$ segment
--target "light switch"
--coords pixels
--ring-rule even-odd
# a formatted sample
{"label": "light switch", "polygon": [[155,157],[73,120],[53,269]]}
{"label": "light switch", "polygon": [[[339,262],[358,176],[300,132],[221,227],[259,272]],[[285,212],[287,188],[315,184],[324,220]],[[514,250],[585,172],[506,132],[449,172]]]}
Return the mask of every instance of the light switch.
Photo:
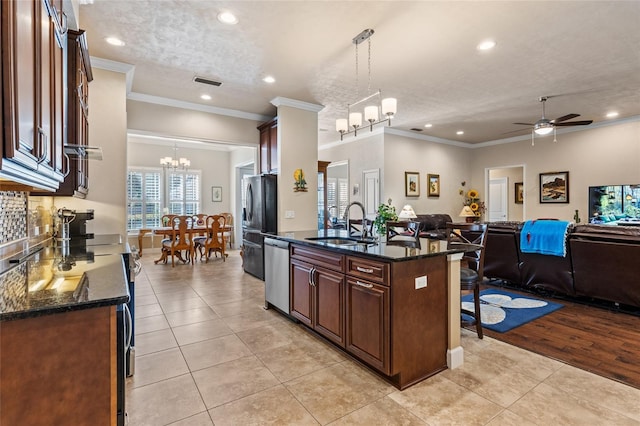
{"label": "light switch", "polygon": [[427,288],[427,276],[421,276],[416,278],[415,279],[415,289]]}
{"label": "light switch", "polygon": [[288,211],[285,211],[285,218],[289,219],[294,218],[295,218],[295,211],[290,210],[286,210]]}

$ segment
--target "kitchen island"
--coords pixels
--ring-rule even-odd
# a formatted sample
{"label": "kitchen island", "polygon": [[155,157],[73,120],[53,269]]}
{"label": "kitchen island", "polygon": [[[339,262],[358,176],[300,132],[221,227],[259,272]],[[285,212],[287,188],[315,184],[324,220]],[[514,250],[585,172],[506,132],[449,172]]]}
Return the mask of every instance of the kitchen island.
{"label": "kitchen island", "polygon": [[290,242],[290,315],[312,330],[379,373],[398,388],[403,389],[447,368],[454,368],[462,364],[463,354],[460,345],[460,307],[459,264],[462,254],[460,250],[447,250],[445,241],[423,239],[394,242],[365,242],[346,239],[346,231],[287,231],[270,237]]}
{"label": "kitchen island", "polygon": [[20,256],[2,261],[3,272],[0,276],[0,383],[0,424],[124,424],[124,376],[124,343],[125,304],[129,299],[127,272],[123,255],[128,252],[128,245],[122,243],[119,235],[98,236],[87,245],[86,240],[63,247],[50,240]]}

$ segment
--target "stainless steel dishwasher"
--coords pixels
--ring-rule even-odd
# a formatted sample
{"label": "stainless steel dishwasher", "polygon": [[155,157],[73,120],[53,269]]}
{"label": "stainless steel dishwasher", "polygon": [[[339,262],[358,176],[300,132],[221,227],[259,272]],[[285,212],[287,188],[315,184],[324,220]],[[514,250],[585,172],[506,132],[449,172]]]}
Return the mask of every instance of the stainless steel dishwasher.
{"label": "stainless steel dishwasher", "polygon": [[266,237],[264,240],[265,294],[265,310],[272,306],[289,315],[289,242]]}

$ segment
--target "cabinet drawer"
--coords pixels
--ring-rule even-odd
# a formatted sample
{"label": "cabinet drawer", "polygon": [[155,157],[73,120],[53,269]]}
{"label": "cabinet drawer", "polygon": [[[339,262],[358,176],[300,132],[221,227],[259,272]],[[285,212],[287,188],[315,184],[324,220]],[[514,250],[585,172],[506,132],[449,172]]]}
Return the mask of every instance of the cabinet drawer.
{"label": "cabinet drawer", "polygon": [[315,265],[325,267],[325,268],[340,272],[344,272],[345,258],[343,255],[320,249],[317,249],[299,245],[291,245],[291,258],[303,260],[311,263]]}
{"label": "cabinet drawer", "polygon": [[347,256],[347,274],[353,276],[387,285],[389,285],[389,272],[390,268],[388,263],[380,262],[362,258]]}

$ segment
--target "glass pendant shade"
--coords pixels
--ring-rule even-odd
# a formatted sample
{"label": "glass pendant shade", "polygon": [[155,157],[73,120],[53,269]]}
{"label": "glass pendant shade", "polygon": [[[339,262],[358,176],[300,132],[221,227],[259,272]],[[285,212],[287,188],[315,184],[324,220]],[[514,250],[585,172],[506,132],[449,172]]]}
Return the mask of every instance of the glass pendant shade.
{"label": "glass pendant shade", "polygon": [[352,127],[360,127],[362,124],[362,114],[357,112],[353,113],[349,113],[349,125]]}
{"label": "glass pendant shade", "polygon": [[348,120],[346,119],[337,119],[336,122],[336,131],[341,132],[347,132],[348,130]]}
{"label": "glass pendant shade", "polygon": [[397,99],[393,98],[386,98],[381,100],[382,107],[382,111],[383,115],[394,115],[397,111]]}
{"label": "glass pendant shade", "polygon": [[378,108],[377,106],[373,105],[374,106],[369,106],[365,107],[364,111],[365,115],[365,120],[370,122],[374,122],[378,120],[379,119]]}

